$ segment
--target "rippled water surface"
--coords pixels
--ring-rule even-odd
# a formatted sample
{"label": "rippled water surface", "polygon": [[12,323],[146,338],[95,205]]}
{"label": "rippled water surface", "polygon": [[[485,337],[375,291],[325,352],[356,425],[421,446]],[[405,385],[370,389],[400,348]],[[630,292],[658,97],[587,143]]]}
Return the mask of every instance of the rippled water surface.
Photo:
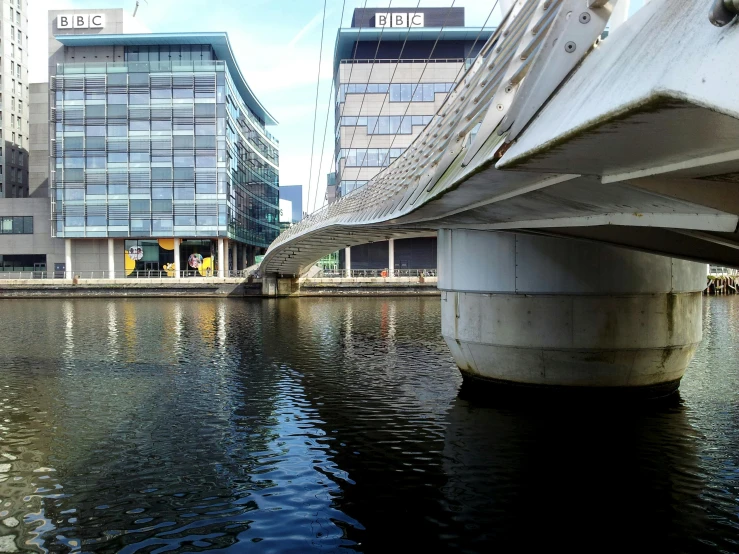
{"label": "rippled water surface", "polygon": [[25,551],[78,552],[298,552],[345,549],[365,552],[502,551],[739,552],[739,298],[706,298],[704,341],[677,394],[668,403],[584,405],[479,399],[468,394],[441,338],[439,298],[309,299],[259,301],[134,299],[2,300],[3,358],[0,374],[0,552]]}

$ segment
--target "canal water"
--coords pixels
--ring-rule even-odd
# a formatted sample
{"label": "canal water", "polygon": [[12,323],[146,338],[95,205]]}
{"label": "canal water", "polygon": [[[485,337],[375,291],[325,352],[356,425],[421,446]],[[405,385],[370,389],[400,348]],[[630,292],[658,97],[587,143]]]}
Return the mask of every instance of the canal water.
{"label": "canal water", "polygon": [[705,298],[704,341],[677,395],[663,403],[579,404],[500,398],[485,401],[465,388],[441,337],[439,298],[310,299],[272,300],[212,299],[144,299],[2,300],[3,355],[0,370],[0,551],[69,552],[297,552],[347,550],[366,552],[487,551],[571,551],[738,552],[739,542],[739,298]]}

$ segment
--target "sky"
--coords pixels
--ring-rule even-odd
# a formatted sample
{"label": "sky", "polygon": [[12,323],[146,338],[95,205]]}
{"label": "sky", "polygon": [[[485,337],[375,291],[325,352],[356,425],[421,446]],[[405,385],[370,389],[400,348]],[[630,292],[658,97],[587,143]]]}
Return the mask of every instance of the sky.
{"label": "sky", "polygon": [[[417,7],[418,0],[345,0],[342,23],[342,7],[344,0],[140,0],[136,20],[153,32],[227,32],[243,75],[261,102],[280,124],[268,130],[280,140],[280,185],[303,185],[304,211],[311,212],[323,202],[327,174],[333,171],[333,116],[330,107],[333,51],[337,28],[350,26],[353,9],[357,7]],[[47,10],[52,9],[83,9],[122,8],[132,15],[136,0],[33,0],[29,3],[30,83],[47,81]],[[420,0],[421,7],[465,7],[466,27],[481,27],[490,15],[488,25],[496,25],[501,18],[493,0]],[[325,27],[321,41],[324,1],[326,5]],[[632,0],[633,12],[644,0]],[[315,109],[317,79],[318,83],[318,110]],[[328,109],[328,130],[323,141]],[[314,114],[317,114],[314,135]]]}

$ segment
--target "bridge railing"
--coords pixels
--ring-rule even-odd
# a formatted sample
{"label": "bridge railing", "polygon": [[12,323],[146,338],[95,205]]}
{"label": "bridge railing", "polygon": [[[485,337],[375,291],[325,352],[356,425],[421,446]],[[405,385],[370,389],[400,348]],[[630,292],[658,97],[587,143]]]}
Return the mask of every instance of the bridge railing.
{"label": "bridge railing", "polygon": [[[176,275],[174,271],[158,270],[137,270],[131,271],[121,270],[112,272],[105,270],[76,271],[72,272],[66,271],[41,270],[13,271],[0,271],[0,280],[40,280],[55,279],[59,280],[82,279],[91,280],[114,279],[173,279],[177,277],[183,279],[190,278],[194,279],[201,278],[218,278],[218,272],[208,272],[203,275],[197,270],[193,269],[182,270]],[[246,278],[254,274],[245,270],[228,270],[223,277],[230,278]]]}
{"label": "bridge railing", "polygon": [[386,268],[384,269],[360,269],[344,270],[340,269],[336,270],[322,270],[309,278],[313,279],[370,278],[405,277],[437,277],[437,269],[395,269],[391,271]]}
{"label": "bridge railing", "polygon": [[[480,160],[488,160],[506,143],[517,136],[561,83],[585,56],[600,37],[610,16],[610,4],[605,0],[528,0],[515,3],[450,92],[432,120],[401,155],[364,186],[315,212],[277,237],[268,250],[265,260],[269,263],[271,253],[295,237],[331,224],[366,224],[382,222],[401,216],[435,196],[441,194],[475,168],[471,164],[481,150]],[[501,137],[497,142],[488,141],[494,134]],[[452,165],[460,157],[462,164]]]}

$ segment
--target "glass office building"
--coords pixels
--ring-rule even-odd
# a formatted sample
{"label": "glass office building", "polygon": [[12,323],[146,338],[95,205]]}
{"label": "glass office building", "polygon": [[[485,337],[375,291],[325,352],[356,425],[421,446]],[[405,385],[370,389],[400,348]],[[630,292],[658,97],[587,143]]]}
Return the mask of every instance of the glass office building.
{"label": "glass office building", "polygon": [[[163,34],[93,34],[89,32],[54,36],[64,49],[52,57],[50,86],[52,234],[74,243],[104,238],[113,241],[116,270],[187,269],[198,254],[213,269],[243,269],[276,238],[279,232],[278,143],[265,127],[276,122],[250,90],[234,59],[226,33]],[[83,246],[78,256],[85,257]]]}
{"label": "glass office building", "polygon": [[[364,186],[398,158],[412,144],[441,108],[448,95],[492,33],[493,28],[465,27],[465,10],[460,7],[418,8],[356,8],[350,27],[338,29],[333,61],[335,92],[335,174],[327,183],[327,202],[333,202]],[[402,270],[436,268],[436,237],[432,236],[354,246],[339,252],[339,268],[356,270],[377,269]],[[385,24],[392,14],[393,26]],[[400,26],[395,25],[396,17],[401,20]]]}

